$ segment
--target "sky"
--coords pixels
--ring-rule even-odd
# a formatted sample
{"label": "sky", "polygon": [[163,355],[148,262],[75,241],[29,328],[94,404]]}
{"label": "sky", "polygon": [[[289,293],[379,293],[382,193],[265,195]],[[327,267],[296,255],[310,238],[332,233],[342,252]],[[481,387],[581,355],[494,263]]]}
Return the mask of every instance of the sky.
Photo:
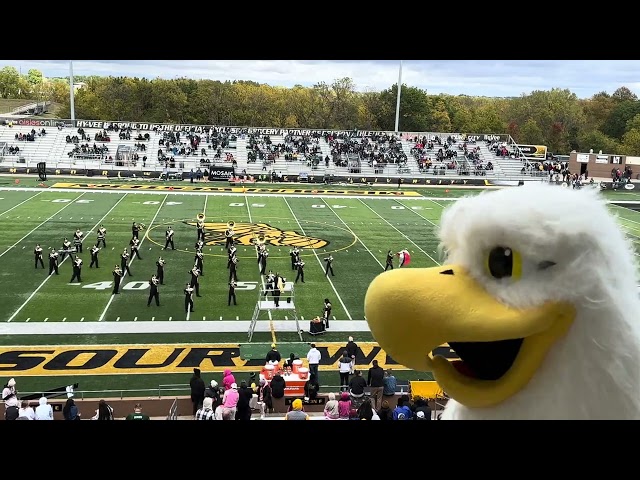
{"label": "sky", "polygon": [[[640,61],[636,60],[402,60],[402,84],[426,90],[428,94],[441,94],[498,97],[512,97],[530,93],[535,90],[568,89],[580,98],[587,98],[604,91],[611,94],[623,85],[640,97]],[[358,91],[380,91],[389,88],[398,82],[400,61],[396,60],[83,60],[73,62],[73,75],[116,76],[171,79],[184,77],[193,79],[228,80],[247,80],[274,86],[291,87],[295,85],[311,86],[320,82],[331,83],[337,79],[347,77],[352,79]],[[13,66],[25,75],[30,68],[40,70],[45,77],[67,77],[69,73],[69,60],[0,60],[0,67]]]}

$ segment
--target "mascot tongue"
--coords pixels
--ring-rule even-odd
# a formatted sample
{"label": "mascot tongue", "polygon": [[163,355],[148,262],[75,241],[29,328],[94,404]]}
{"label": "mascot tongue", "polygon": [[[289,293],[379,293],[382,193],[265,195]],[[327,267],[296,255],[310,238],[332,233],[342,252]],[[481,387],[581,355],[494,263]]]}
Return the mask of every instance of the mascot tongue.
{"label": "mascot tongue", "polygon": [[468,377],[475,378],[477,377],[477,375],[467,363],[461,360],[455,360],[451,362],[458,372]]}

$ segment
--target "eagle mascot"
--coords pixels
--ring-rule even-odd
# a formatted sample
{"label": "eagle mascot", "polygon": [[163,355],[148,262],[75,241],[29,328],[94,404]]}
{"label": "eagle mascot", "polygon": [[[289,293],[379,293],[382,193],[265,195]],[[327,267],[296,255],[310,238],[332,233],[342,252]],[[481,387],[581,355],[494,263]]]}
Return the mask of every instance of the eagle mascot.
{"label": "eagle mascot", "polygon": [[[378,275],[369,286],[365,300],[365,314],[376,341],[399,363],[415,370],[432,372],[441,389],[450,397],[441,419],[640,419],[640,307],[634,249],[596,189],[575,190],[546,184],[535,184],[492,191],[460,199],[444,211],[438,232],[445,264],[437,267],[392,270]],[[446,343],[460,358],[450,361],[431,352]]]}

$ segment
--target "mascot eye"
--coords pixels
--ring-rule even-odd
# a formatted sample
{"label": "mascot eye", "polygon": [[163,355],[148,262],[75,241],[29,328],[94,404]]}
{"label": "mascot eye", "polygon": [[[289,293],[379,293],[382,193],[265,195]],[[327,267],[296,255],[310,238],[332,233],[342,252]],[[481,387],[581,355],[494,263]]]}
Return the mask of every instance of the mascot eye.
{"label": "mascot eye", "polygon": [[516,279],[520,278],[521,274],[521,259],[519,253],[507,247],[494,247],[489,253],[487,260],[487,269],[490,275],[495,278],[498,279],[509,277]]}

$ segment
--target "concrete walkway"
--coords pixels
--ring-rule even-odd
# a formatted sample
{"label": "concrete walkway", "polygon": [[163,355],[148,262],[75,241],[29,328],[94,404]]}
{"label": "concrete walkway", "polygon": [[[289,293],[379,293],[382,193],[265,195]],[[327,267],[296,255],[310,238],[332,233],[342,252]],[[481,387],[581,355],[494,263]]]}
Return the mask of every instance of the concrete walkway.
{"label": "concrete walkway", "polygon": [[[210,321],[180,320],[178,321],[141,321],[99,322],[95,321],[87,322],[6,322],[0,323],[0,333],[5,335],[30,334],[38,335],[45,334],[71,335],[80,334],[106,334],[151,333],[210,333],[215,332],[248,333],[251,321]],[[366,332],[371,331],[366,320],[331,320],[329,332]],[[271,332],[271,322],[276,332],[297,332],[295,321],[266,321],[257,321],[255,332]],[[308,331],[309,322],[300,320],[299,323],[302,330]]]}

